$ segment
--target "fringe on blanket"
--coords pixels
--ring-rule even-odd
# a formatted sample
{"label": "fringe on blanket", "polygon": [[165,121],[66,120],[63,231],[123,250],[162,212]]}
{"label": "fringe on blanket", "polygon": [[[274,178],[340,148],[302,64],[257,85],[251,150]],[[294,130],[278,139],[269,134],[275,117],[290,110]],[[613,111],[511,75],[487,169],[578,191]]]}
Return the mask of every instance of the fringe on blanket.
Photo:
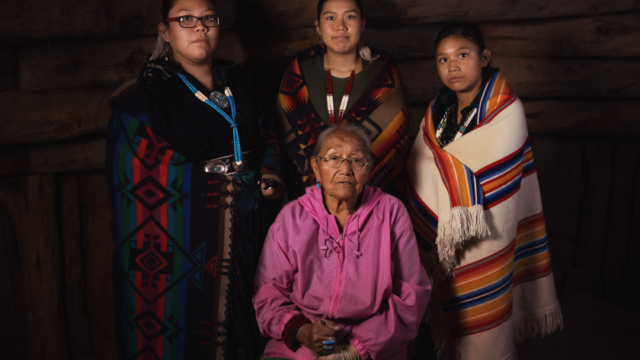
{"label": "fringe on blanket", "polygon": [[556,306],[546,312],[522,317],[514,322],[515,339],[516,343],[519,343],[526,339],[539,336],[543,337],[552,333],[557,330],[562,330],[563,326],[563,318],[559,303]]}
{"label": "fringe on blanket", "polygon": [[454,276],[454,270],[457,264],[456,251],[462,248],[465,243],[469,240],[475,238],[482,240],[490,236],[491,234],[485,219],[483,205],[476,205],[469,208],[461,207],[455,207],[451,209],[450,217],[448,221],[439,223],[438,225],[436,242],[440,263],[444,270],[446,275],[450,276]]}

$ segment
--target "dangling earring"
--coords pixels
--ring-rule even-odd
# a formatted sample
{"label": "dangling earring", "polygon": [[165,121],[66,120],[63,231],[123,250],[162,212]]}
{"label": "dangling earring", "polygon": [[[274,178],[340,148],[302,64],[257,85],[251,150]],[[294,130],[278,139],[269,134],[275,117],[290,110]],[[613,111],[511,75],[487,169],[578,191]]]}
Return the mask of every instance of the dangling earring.
{"label": "dangling earring", "polygon": [[321,185],[318,181],[317,186],[317,188],[320,189],[321,187]]}
{"label": "dangling earring", "polygon": [[365,184],[364,189],[366,190],[367,189],[368,181],[366,181]]}

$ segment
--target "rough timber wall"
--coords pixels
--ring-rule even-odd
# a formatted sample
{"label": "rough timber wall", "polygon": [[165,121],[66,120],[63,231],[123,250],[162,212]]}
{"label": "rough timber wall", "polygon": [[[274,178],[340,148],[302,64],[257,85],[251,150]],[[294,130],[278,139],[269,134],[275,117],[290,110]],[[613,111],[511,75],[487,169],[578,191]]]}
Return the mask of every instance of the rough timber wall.
{"label": "rough timber wall", "polygon": [[[103,168],[108,96],[119,84],[134,74],[155,44],[160,0],[65,0],[61,1],[27,0],[4,2],[0,27],[0,248],[0,357],[8,359],[115,359],[111,282],[112,226]],[[400,69],[411,111],[412,133],[416,133],[427,104],[440,87],[433,61],[433,39],[443,21],[462,20],[478,22],[494,55],[493,65],[500,68],[513,89],[523,99],[542,190],[557,287],[561,297],[584,296],[625,309],[635,304],[632,295],[640,273],[639,236],[634,230],[640,222],[640,94],[640,1],[624,0],[489,0],[481,2],[468,0],[364,0],[369,23],[364,36],[369,46],[390,50]],[[267,112],[272,107],[283,70],[295,52],[319,41],[312,26],[315,16],[315,1],[283,0],[216,1],[224,25],[217,57],[235,60],[253,75],[253,82]]]}

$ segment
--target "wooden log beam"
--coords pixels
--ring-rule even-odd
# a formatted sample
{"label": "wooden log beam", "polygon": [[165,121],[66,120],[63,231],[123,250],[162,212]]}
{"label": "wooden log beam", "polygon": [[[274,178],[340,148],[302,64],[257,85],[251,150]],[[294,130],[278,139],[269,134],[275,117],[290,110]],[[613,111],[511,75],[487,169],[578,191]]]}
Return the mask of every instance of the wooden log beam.
{"label": "wooden log beam", "polygon": [[17,88],[18,71],[17,67],[16,56],[14,52],[11,48],[4,46],[0,46],[0,90]]}
{"label": "wooden log beam", "polygon": [[57,360],[69,358],[68,354],[64,315],[65,311],[64,300],[61,248],[58,235],[55,184],[54,175],[46,175],[25,176],[0,183],[0,199],[10,214],[16,233],[22,278],[22,296],[26,317],[27,339],[27,359]]}
{"label": "wooden log beam", "polygon": [[[635,13],[527,22],[506,22],[481,24],[487,44],[495,56],[538,58],[579,57],[640,57],[640,48],[634,45],[640,34],[640,24],[636,21],[640,12]],[[153,51],[156,41],[155,35],[125,39],[94,41],[76,41],[23,48],[18,51],[20,66],[20,89],[30,91],[77,87],[117,86],[135,74],[149,53]],[[282,62],[288,62],[297,52],[321,41],[314,27],[295,29],[272,29],[268,31],[245,30],[241,31],[223,31],[215,57],[232,60],[251,69],[259,68],[263,71]],[[365,41],[370,47],[388,50],[395,59],[428,59],[434,56],[433,42],[441,26],[406,26],[387,28],[369,27],[364,34]]]}
{"label": "wooden log beam", "polygon": [[[636,116],[640,111],[640,103],[633,100],[573,100],[523,99],[529,132],[533,135],[548,135],[576,137],[601,137],[640,138],[640,124]],[[0,169],[0,178],[25,174],[79,172],[104,169],[105,149],[105,137],[91,137],[61,143],[39,144],[7,147],[0,151],[0,163],[4,164]],[[426,104],[416,104],[409,106],[411,136],[416,136],[427,106]]]}
{"label": "wooden log beam", "polygon": [[[365,3],[365,13],[368,25],[427,24],[459,20],[478,22],[511,20],[516,19],[538,19],[613,13],[640,10],[640,3],[634,0],[621,0],[614,2],[604,2],[596,0],[567,0],[563,1],[547,0],[489,0],[481,3],[469,0],[447,1],[401,0],[373,0]],[[316,19],[315,2],[287,0],[246,0],[242,14],[244,23],[260,28],[269,27],[311,27]]]}
{"label": "wooden log beam", "polygon": [[78,172],[104,169],[106,141],[105,137],[91,137],[60,143],[27,145],[15,147],[8,147],[0,151],[0,161],[5,165],[0,168],[0,178],[4,178],[24,174],[61,173],[70,172]]}
{"label": "wooden log beam", "polygon": [[[77,0],[53,1],[23,0],[21,1],[8,1],[3,7],[3,20],[0,24],[0,41],[7,42],[17,42],[32,41],[36,39],[52,39],[126,37],[157,34],[157,27],[161,20],[161,2],[156,0],[139,0],[135,1],[125,0],[95,1]],[[215,2],[218,13],[221,17],[221,29],[228,29],[235,23],[236,15],[240,9],[241,1],[237,0],[219,0]]]}
{"label": "wooden log beam", "polygon": [[485,23],[480,25],[487,47],[491,49],[492,53],[500,56],[550,58],[567,57],[573,58],[588,57],[640,57],[640,48],[636,45],[640,36],[640,12],[635,11],[628,13],[547,20]]}
{"label": "wooden log beam", "polygon": [[3,11],[3,20],[0,24],[0,40],[7,41],[17,41],[38,38],[89,38],[111,36],[132,36],[157,33],[157,26],[160,20],[160,3],[155,0],[141,0],[137,1],[121,0],[102,1],[68,0],[63,2],[55,1],[24,0],[4,2]]}
{"label": "wooden log beam", "polygon": [[105,134],[110,112],[107,107],[107,100],[114,89],[98,89],[83,89],[61,90],[35,93],[23,92],[13,90],[0,93],[0,145],[61,140],[74,138],[80,136],[94,134]]}
{"label": "wooden log beam", "polygon": [[106,40],[98,43],[88,40],[25,48],[18,50],[18,57],[20,64],[20,89],[29,91],[73,87],[84,87],[115,86],[134,75],[145,61],[148,54],[155,48],[156,36],[148,36],[118,40]]}
{"label": "wooden log beam", "polygon": [[[128,1],[124,0],[102,1],[68,0],[64,2],[41,2],[36,0],[8,2],[4,9],[5,19],[0,25],[0,41],[22,41],[26,39],[83,38],[153,35],[157,33],[157,25],[160,20],[160,5],[154,0]],[[561,2],[550,0],[496,0],[480,3],[469,0],[429,2],[418,0],[374,0],[364,4],[369,25],[426,24],[449,21],[462,18],[466,21],[482,22],[495,20],[534,19],[602,14],[639,10],[640,4],[634,0],[621,0],[614,2],[605,2],[594,0],[569,0]],[[221,28],[296,28],[313,26],[316,16],[315,3],[290,0],[223,0],[215,2],[222,19]]]}
{"label": "wooden log beam", "polygon": [[[38,46],[20,49],[17,54],[20,64],[20,89],[26,91],[47,90],[51,89],[77,87],[92,87],[107,86],[116,87],[136,74],[141,66],[146,60],[148,54],[152,53],[156,45],[156,35],[115,40],[91,41],[86,40],[61,43],[45,46]],[[231,32],[225,32],[215,56],[240,62],[244,62],[244,50],[235,33]]]}
{"label": "wooden log beam", "polygon": [[38,145],[30,146],[29,151],[29,164],[28,173],[48,173],[71,172],[96,170],[104,168],[106,141],[104,137],[83,139],[60,143],[56,143],[49,145]]}
{"label": "wooden log beam", "polygon": [[576,137],[625,137],[636,138],[640,137],[640,123],[637,119],[637,115],[640,111],[640,102],[635,100],[621,101],[556,100],[548,100],[526,99],[523,102],[527,119],[528,129],[531,134],[558,135]]}
{"label": "wooden log beam", "polygon": [[[492,61],[495,67],[500,68],[508,83],[519,97],[542,98],[549,97],[572,98],[620,99],[640,98],[640,69],[636,60],[628,59],[537,59],[506,57],[494,57]],[[407,92],[406,98],[410,102],[428,102],[435,96],[442,85],[436,72],[434,60],[406,60],[398,62],[401,76]]]}
{"label": "wooden log beam", "polygon": [[[640,111],[640,102],[631,100],[625,101],[602,101],[570,100],[522,99],[527,121],[528,130],[531,135],[547,135],[568,137],[629,138],[640,138],[640,123],[637,119],[637,115]],[[425,114],[427,104],[409,106],[411,136],[416,137],[420,124]]]}
{"label": "wooden log beam", "polygon": [[[591,16],[572,18],[519,21],[490,22],[478,24],[484,35],[485,43],[494,56],[509,57],[544,58],[616,57],[640,57],[640,47],[635,45],[640,37],[640,24],[637,20],[640,16],[640,11],[631,13]],[[368,27],[363,34],[366,43],[375,48],[388,50],[395,59],[410,58],[432,58],[435,52],[433,45],[441,25],[425,25],[427,26],[375,27]]]}

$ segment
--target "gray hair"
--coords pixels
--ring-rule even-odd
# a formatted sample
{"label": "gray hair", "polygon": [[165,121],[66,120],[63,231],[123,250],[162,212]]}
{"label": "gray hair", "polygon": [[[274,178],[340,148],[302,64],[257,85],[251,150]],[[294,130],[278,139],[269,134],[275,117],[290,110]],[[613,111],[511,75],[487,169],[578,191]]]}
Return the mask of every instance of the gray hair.
{"label": "gray hair", "polygon": [[371,49],[368,46],[364,45],[364,43],[361,36],[358,44],[359,54],[361,58],[367,61],[372,62],[378,59],[381,55],[377,54],[373,57]]}
{"label": "gray hair", "polygon": [[170,57],[172,52],[170,44],[166,42],[163,38],[161,34],[158,34],[156,45],[156,46],[150,58],[150,60],[154,60],[157,58],[166,57]]}
{"label": "gray hair", "polygon": [[319,157],[320,152],[324,146],[324,142],[336,132],[341,130],[352,134],[364,142],[366,146],[367,156],[368,160],[373,160],[371,149],[371,141],[364,127],[356,124],[350,123],[344,123],[340,124],[331,125],[320,134],[316,143],[316,146],[312,155],[314,157]]}

